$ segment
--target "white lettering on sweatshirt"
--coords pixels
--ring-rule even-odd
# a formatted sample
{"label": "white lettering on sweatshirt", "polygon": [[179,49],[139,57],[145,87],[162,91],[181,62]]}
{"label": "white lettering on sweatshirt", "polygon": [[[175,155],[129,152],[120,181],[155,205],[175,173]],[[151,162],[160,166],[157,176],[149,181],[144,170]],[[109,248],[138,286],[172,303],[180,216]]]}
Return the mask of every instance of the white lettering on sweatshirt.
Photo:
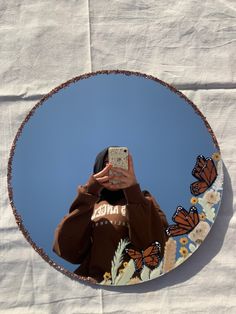
{"label": "white lettering on sweatshirt", "polygon": [[101,217],[109,215],[115,215],[113,214],[119,215],[126,216],[126,205],[120,206],[122,205],[117,205],[113,206],[109,204],[102,204],[102,205],[95,209],[91,218],[93,220],[99,217]]}

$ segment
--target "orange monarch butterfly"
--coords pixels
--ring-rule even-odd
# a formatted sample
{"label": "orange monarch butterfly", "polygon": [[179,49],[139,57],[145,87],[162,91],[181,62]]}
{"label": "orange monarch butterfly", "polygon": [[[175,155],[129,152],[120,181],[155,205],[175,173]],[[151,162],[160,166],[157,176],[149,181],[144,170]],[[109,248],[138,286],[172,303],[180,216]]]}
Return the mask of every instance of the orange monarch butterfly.
{"label": "orange monarch butterfly", "polygon": [[206,158],[202,155],[199,155],[197,158],[196,164],[193,170],[192,171],[192,175],[199,180],[195,182],[190,185],[190,189],[192,194],[196,196],[200,194],[205,192],[214,182],[215,181],[217,176],[217,172],[216,167],[213,160],[210,158]]}
{"label": "orange monarch butterfly", "polygon": [[126,253],[134,260],[136,271],[140,271],[145,266],[146,266],[152,269],[158,266],[159,263],[161,259],[160,256],[161,246],[159,242],[154,242],[148,247],[144,250],[139,251],[134,249],[126,249]]}
{"label": "orange monarch butterfly", "polygon": [[177,224],[173,225],[170,225],[166,230],[167,235],[170,236],[176,236],[186,234],[192,231],[196,226],[199,222],[199,217],[197,209],[195,206],[192,206],[189,211],[189,212],[185,210],[182,206],[178,206],[175,213],[172,218],[172,220]]}

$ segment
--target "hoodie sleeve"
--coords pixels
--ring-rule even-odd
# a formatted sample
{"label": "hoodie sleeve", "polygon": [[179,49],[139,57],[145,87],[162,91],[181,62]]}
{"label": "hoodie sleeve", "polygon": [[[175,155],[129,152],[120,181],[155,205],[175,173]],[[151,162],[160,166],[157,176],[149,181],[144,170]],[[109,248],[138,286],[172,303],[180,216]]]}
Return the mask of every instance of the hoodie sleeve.
{"label": "hoodie sleeve", "polygon": [[153,242],[158,241],[161,246],[161,253],[163,257],[165,242],[167,241],[168,237],[165,231],[168,225],[168,223],[165,215],[156,201],[153,196],[149,193],[144,194],[141,190],[139,184],[138,183],[123,190],[127,201],[127,214],[129,222],[129,237],[132,244],[136,247],[140,249],[144,249],[151,245]]}
{"label": "hoodie sleeve", "polygon": [[70,207],[69,212],[62,220],[57,227],[55,231],[54,241],[53,246],[53,250],[57,255],[70,262],[74,264],[80,264],[84,259],[90,249],[91,245],[91,241],[92,223],[91,218],[95,202],[97,201],[99,197],[98,194],[101,187],[99,183],[91,176],[87,184],[83,186],[82,185],[78,187],[78,194],[73,202]]}

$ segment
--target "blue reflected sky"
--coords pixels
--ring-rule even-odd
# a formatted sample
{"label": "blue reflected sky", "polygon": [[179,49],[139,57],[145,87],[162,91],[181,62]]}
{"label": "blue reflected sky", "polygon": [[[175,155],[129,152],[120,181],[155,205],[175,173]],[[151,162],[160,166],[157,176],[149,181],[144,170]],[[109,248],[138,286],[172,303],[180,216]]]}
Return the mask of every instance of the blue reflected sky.
{"label": "blue reflected sky", "polygon": [[152,80],[133,75],[129,76],[122,74],[100,74],[74,83],[56,93],[37,109],[24,128],[22,134],[17,143],[13,161],[12,182],[14,202],[33,241],[47,253],[54,261],[72,271],[77,267],[65,261],[52,252],[52,246],[55,228],[68,210],[77,193],[77,186],[86,182],[92,173],[93,166],[97,153],[107,146],[119,145],[128,147],[133,157],[136,176],[142,188],[150,191],[166,214],[169,222],[177,206],[181,205],[189,210],[191,194],[189,186],[195,180],[191,174],[196,158],[200,153],[209,158],[216,150],[215,145],[202,120],[188,103],[164,86]]}

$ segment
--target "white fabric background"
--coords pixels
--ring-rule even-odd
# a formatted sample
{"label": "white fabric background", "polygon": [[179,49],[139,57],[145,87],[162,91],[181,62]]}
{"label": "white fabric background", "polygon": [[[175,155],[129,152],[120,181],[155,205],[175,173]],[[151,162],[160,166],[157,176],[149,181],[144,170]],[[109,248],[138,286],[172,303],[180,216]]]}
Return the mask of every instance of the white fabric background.
{"label": "white fabric background", "polygon": [[[189,0],[171,0],[167,1],[149,0],[86,0],[37,0],[0,0],[0,100],[1,154],[0,199],[1,203],[0,218],[0,313],[33,313],[202,313],[236,313],[236,226],[235,199],[232,194],[236,189],[236,150],[235,146],[236,112],[236,0],[207,0],[203,1]],[[7,163],[12,142],[19,126],[29,111],[42,96],[61,83],[79,74],[103,69],[122,69],[141,72],[153,75],[173,85],[184,93],[196,104],[206,117],[217,137],[221,148],[225,167],[225,186],[221,209],[212,230],[205,241],[189,260],[170,273],[156,280],[139,285],[120,288],[106,288],[94,287],[73,281],[51,267],[33,250],[17,227],[8,198],[7,187]]]}

